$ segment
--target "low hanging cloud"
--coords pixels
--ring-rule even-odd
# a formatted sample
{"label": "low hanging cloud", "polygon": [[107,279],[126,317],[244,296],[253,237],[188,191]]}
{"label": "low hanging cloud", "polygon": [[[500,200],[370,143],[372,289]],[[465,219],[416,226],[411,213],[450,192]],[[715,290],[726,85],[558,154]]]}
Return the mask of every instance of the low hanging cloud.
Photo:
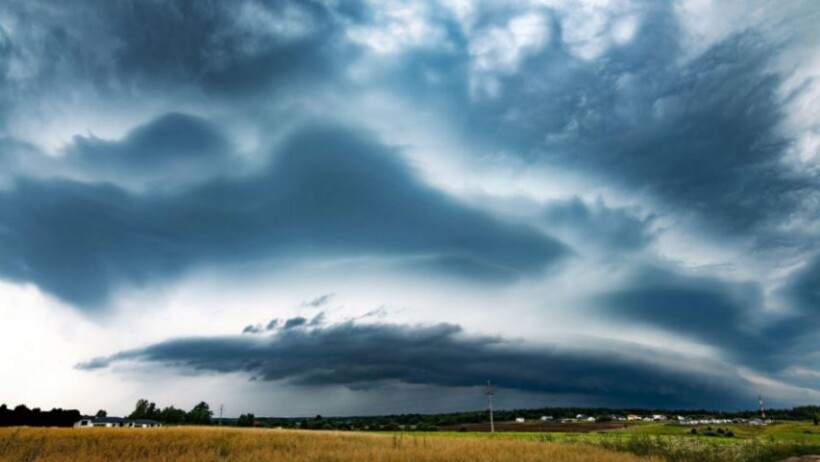
{"label": "low hanging cloud", "polygon": [[[413,257],[404,266],[471,278],[505,281],[540,272],[569,253],[564,244],[528,226],[505,222],[463,205],[422,183],[400,159],[399,154],[363,133],[334,125],[307,125],[290,137],[265,169],[253,175],[234,179],[216,179],[178,191],[132,193],[111,184],[92,184],[56,179],[18,178],[10,189],[0,191],[0,220],[4,224],[0,239],[0,277],[29,282],[82,308],[91,310],[103,307],[118,285],[140,285],[172,278],[195,265],[220,264],[279,257],[320,258],[347,255],[385,255]],[[132,153],[130,144],[143,142],[143,138],[133,134],[115,145],[101,144],[94,149],[114,146],[113,156]],[[153,123],[139,133],[150,132],[165,120]]]}
{"label": "low hanging cloud", "polygon": [[603,399],[627,405],[637,403],[648,406],[703,406],[732,407],[752,396],[750,384],[718,364],[707,361],[699,362],[658,351],[649,351],[626,344],[582,347],[534,346],[497,337],[468,336],[459,326],[451,324],[422,325],[368,324],[346,322],[313,329],[285,329],[269,336],[234,336],[178,338],[96,359],[76,365],[79,370],[105,369],[116,363],[136,362],[160,364],[183,370],[224,373],[245,373],[256,380],[281,381],[301,386],[336,385],[365,389],[390,381],[419,385],[454,387],[478,386],[490,379],[501,387],[529,392],[581,394],[590,399]]}
{"label": "low hanging cloud", "polygon": [[[817,342],[817,328],[820,324],[814,305],[809,302],[818,289],[815,265],[810,265],[791,277],[781,290],[786,298],[792,297],[798,308],[793,312],[776,315],[764,311],[764,297],[760,286],[752,282],[731,282],[715,278],[687,276],[663,268],[647,267],[637,269],[623,287],[598,297],[598,313],[604,315],[612,322],[627,326],[642,326],[667,332],[713,348],[728,361],[770,374],[781,375],[791,366],[816,367],[810,358],[820,352]],[[817,388],[819,383],[815,381],[810,387]]]}

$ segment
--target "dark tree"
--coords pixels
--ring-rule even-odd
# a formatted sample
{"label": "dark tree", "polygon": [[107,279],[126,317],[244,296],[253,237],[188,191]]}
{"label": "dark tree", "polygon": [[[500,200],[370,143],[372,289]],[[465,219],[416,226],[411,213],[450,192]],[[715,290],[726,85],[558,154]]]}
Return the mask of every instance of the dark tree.
{"label": "dark tree", "polygon": [[243,414],[238,418],[237,425],[241,427],[251,427],[255,425],[256,420],[254,414],[249,413],[247,414]]}
{"label": "dark tree", "polygon": [[208,404],[204,402],[200,402],[189,412],[187,416],[187,421],[190,423],[197,424],[210,425],[213,413]]}

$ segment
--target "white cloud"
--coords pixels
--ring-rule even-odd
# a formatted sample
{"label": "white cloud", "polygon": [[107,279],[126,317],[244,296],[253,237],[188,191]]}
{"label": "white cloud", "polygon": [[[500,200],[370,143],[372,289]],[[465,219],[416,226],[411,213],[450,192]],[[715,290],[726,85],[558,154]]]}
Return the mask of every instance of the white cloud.
{"label": "white cloud", "polygon": [[374,17],[372,21],[363,25],[350,25],[347,30],[347,36],[351,41],[365,46],[374,53],[381,55],[397,54],[410,49],[440,47],[446,46],[446,33],[440,25],[436,24],[431,16],[431,9],[423,3],[396,0],[385,2],[374,1],[369,4]]}

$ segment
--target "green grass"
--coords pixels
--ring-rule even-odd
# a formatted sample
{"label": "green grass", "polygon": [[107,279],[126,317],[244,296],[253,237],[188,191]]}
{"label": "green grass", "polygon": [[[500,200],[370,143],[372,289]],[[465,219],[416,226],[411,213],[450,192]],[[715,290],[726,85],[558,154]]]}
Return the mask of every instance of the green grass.
{"label": "green grass", "polygon": [[[688,426],[656,423],[626,428],[587,433],[572,433],[558,432],[546,433],[524,432],[499,432],[494,434],[483,432],[422,432],[413,434],[446,438],[493,438],[588,444],[644,456],[660,456],[671,462],[768,462],[777,461],[793,455],[820,454],[820,426],[815,426],[810,422],[789,422],[758,426],[732,424]],[[710,426],[716,435],[718,428],[734,433],[734,437],[718,436],[704,436]],[[697,429],[698,435],[691,434],[692,427]]]}

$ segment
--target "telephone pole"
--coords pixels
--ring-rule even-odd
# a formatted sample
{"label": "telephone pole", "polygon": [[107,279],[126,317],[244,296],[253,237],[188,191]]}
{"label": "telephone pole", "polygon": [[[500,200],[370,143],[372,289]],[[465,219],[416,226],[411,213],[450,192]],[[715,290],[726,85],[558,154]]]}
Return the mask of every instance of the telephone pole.
{"label": "telephone pole", "polygon": [[223,425],[222,424],[223,406],[224,405],[220,404],[219,411],[219,426]]}
{"label": "telephone pole", "polygon": [[764,403],[762,395],[758,395],[759,407],[762,421],[766,419],[765,412]]}
{"label": "telephone pole", "polygon": [[487,388],[485,393],[488,398],[488,404],[490,421],[491,433],[494,433],[493,406],[492,408],[492,397],[494,394],[490,381],[488,379],[487,384]]}

